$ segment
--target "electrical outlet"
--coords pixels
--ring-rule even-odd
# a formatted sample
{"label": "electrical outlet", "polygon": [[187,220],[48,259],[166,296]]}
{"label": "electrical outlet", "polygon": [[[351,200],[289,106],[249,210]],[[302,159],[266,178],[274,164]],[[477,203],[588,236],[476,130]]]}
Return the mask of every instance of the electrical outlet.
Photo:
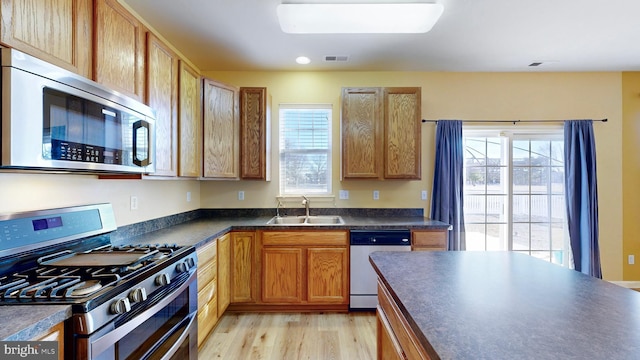
{"label": "electrical outlet", "polygon": [[628,255],[628,264],[630,265],[634,265],[635,261],[635,259],[634,255]]}
{"label": "electrical outlet", "polygon": [[187,192],[186,195],[186,200],[187,202],[191,202],[191,192]]}
{"label": "electrical outlet", "polygon": [[238,191],[238,200],[243,201],[245,199],[245,195],[244,191]]}
{"label": "electrical outlet", "polygon": [[421,193],[421,199],[423,200],[427,200],[427,192],[426,190],[422,190]]}
{"label": "electrical outlet", "polygon": [[138,208],[138,200],[137,196],[131,196],[130,199],[130,210],[137,210]]}
{"label": "electrical outlet", "polygon": [[349,191],[347,190],[340,190],[339,193],[339,199],[344,199],[342,200],[349,199]]}
{"label": "electrical outlet", "polygon": [[378,190],[374,190],[373,193],[373,199],[375,200],[379,200],[379,192]]}

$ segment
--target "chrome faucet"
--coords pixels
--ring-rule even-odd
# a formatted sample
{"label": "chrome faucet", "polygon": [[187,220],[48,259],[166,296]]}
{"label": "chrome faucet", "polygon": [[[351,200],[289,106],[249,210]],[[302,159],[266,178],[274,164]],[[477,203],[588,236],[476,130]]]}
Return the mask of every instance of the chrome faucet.
{"label": "chrome faucet", "polygon": [[276,213],[276,217],[281,217],[280,210],[280,208],[284,208],[282,207],[284,206],[280,200],[277,201]]}
{"label": "chrome faucet", "polygon": [[305,214],[307,218],[310,216],[310,201],[306,196],[302,195],[303,200],[302,201],[302,205],[306,206],[305,207]]}

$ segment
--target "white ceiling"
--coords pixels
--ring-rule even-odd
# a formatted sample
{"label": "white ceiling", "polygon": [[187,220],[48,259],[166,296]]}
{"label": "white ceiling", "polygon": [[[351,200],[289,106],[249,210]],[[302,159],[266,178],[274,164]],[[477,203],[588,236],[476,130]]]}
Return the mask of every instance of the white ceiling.
{"label": "white ceiling", "polygon": [[[444,13],[431,31],[425,34],[384,34],[316,35],[286,34],[281,32],[275,10],[280,0],[122,0],[126,3],[197,66],[202,70],[280,70],[453,71],[640,71],[640,0],[432,0],[444,5]],[[348,55],[348,62],[324,62],[326,55]],[[312,61],[309,65],[297,65],[294,60],[299,55],[309,56]],[[542,61],[542,65],[534,68],[527,65]],[[404,2],[395,0],[382,2]]]}

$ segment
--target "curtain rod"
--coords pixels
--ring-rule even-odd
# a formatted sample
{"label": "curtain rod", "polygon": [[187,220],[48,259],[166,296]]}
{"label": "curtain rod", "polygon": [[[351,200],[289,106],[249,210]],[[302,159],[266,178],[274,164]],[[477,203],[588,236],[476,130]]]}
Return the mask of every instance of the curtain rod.
{"label": "curtain rod", "polygon": [[[567,120],[462,120],[462,122],[467,123],[511,123],[515,125],[517,123],[538,123],[563,122]],[[432,120],[422,119],[423,123],[429,122],[436,123],[441,120]],[[592,120],[599,122],[608,122],[608,118],[604,118],[606,119]]]}

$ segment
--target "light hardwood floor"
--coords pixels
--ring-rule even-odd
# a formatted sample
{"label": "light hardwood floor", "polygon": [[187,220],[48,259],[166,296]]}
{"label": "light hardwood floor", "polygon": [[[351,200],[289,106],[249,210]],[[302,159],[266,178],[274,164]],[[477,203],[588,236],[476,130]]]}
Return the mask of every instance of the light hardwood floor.
{"label": "light hardwood floor", "polygon": [[279,360],[290,359],[320,359],[371,360],[376,358],[376,319],[374,311],[345,313],[225,313],[217,326],[199,350],[199,360],[214,359],[275,359]]}

